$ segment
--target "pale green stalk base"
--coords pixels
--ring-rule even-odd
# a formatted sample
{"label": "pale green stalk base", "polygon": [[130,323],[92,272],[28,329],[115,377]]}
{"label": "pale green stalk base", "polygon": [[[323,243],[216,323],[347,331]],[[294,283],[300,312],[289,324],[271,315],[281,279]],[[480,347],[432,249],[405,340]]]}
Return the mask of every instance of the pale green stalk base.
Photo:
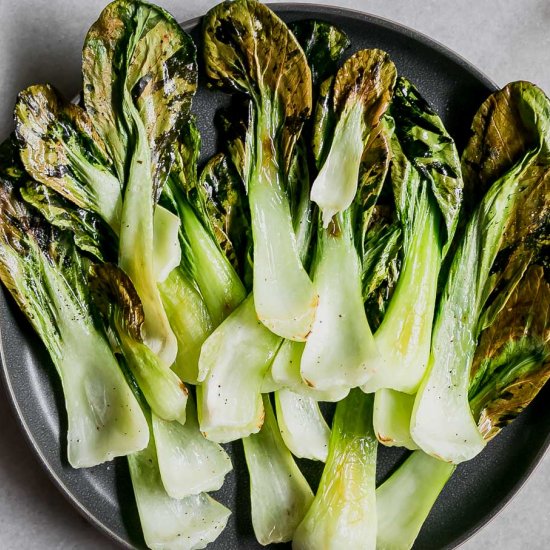
{"label": "pale green stalk base", "polygon": [[413,545],[423,524],[441,491],[451,476],[455,469],[454,465],[440,461],[418,450],[412,454],[387,481],[376,490],[376,499],[378,511],[378,527],[376,545],[377,550],[409,550]]}
{"label": "pale green stalk base", "polygon": [[354,200],[357,190],[359,171],[364,148],[363,123],[363,107],[358,99],[340,118],[336,126],[332,145],[328,155],[320,171],[311,188],[311,200],[320,206],[323,217],[323,226],[327,228],[333,216],[348,209]]}
{"label": "pale green stalk base", "polygon": [[482,451],[486,444],[473,417],[468,400],[468,392],[470,381],[470,370],[478,339],[480,317],[487,297],[490,273],[498,251],[511,209],[515,203],[519,178],[532,161],[534,153],[530,153],[492,185],[467,225],[464,237],[454,257],[447,282],[440,301],[438,315],[434,323],[431,354],[428,369],[416,397],[411,423],[411,435],[421,449],[433,456],[449,462],[458,463],[469,460]]}
{"label": "pale green stalk base", "polygon": [[305,344],[288,340],[284,340],[277,353],[270,368],[272,378],[279,387],[288,389],[300,395],[320,401],[337,402],[348,396],[349,388],[341,388],[335,387],[324,391],[313,388],[307,385],[303,379],[300,372],[300,364]]}
{"label": "pale green stalk base", "polygon": [[158,467],[155,443],[151,436],[147,449],[128,457],[129,468],[142,529],[146,544],[151,550],[192,550],[205,548],[208,544],[217,539],[225,527],[231,513],[227,508],[204,493],[180,499],[173,499],[165,492]]}
{"label": "pale green stalk base", "polygon": [[325,462],[327,458],[330,435],[330,430],[321,412],[317,401],[310,397],[302,396],[291,391],[282,389],[275,393],[275,400],[278,422],[281,435],[288,449],[297,457]]}
{"label": "pale green stalk base", "polygon": [[212,334],[203,345],[199,362],[199,380],[203,381],[197,388],[199,422],[201,430],[207,438],[220,443],[236,440],[259,431],[263,422],[263,409],[261,391],[264,377],[280,343],[280,338],[269,331],[256,317],[253,295],[250,295]]}
{"label": "pale green stalk base", "polygon": [[306,516],[295,532],[293,543],[293,550],[334,550],[351,549],[374,550],[376,546],[377,514],[375,492],[377,443],[372,426],[373,397],[356,389],[351,391],[349,396],[338,404],[333,423],[329,454],[315,498]]}
{"label": "pale green stalk base", "polygon": [[187,417],[185,425],[175,422],[167,422],[152,414],[152,425],[157,451],[159,468],[164,487],[170,497],[178,499],[204,492],[217,491],[222,487],[226,475],[232,468],[231,460],[222,447],[215,443],[206,439],[199,430],[195,403],[190,395],[187,406]]}
{"label": "pale green stalk base", "polygon": [[159,283],[165,281],[171,272],[180,264],[181,258],[181,248],[179,242],[179,236],[180,220],[178,216],[172,213],[161,206],[157,205],[154,210],[153,221],[153,267],[155,274],[156,281]]}
{"label": "pale green stalk base", "polygon": [[415,396],[387,389],[377,390],[375,395],[373,421],[374,428],[378,441],[386,446],[391,446],[404,447],[410,450],[416,450],[418,447],[411,437],[410,430],[410,422],[415,399]]}
{"label": "pale green stalk base", "polygon": [[150,152],[144,126],[131,99],[126,97],[124,102],[133,121],[136,132],[135,145],[131,159],[123,200],[119,248],[119,265],[130,278],[142,302],[145,318],[142,330],[144,340],[151,350],[159,356],[164,364],[168,367],[174,362],[177,354],[177,341],[167,318],[156,282],[154,265],[153,218],[153,185]]}
{"label": "pale green stalk base", "polygon": [[64,278],[44,261],[43,272],[56,316],[60,339],[59,344],[55,346],[45,340],[62,382],[68,421],[67,446],[68,462],[75,468],[92,467],[117,457],[126,455],[146,447],[149,437],[147,422],[139,405],[130,389],[105,337],[97,331],[90,321],[82,318],[82,312],[74,306],[74,297]]}
{"label": "pale green stalk base", "polygon": [[373,337],[380,355],[376,365],[376,372],[362,387],[365,392],[370,393],[380,389],[387,388],[410,394],[416,393],[426,370],[430,352],[431,337],[441,256],[438,233],[439,216],[432,212],[428,200],[424,198],[416,213],[415,226],[407,256],[394,293],[390,301],[388,309],[380,326]]}
{"label": "pale green stalk base", "polygon": [[122,330],[117,330],[123,354],[129,369],[136,380],[148,404],[156,415],[167,421],[177,421],[184,425],[186,418],[186,408],[188,396],[188,390],[175,373],[170,369],[164,366],[158,356],[153,353],[146,345],[134,340]]}
{"label": "pale green stalk base", "polygon": [[321,256],[315,269],[314,282],[320,298],[313,327],[305,346],[301,361],[301,375],[308,385],[318,390],[329,390],[335,387],[353,388],[364,384],[373,374],[372,366],[376,363],[378,352],[366,317],[361,286],[361,265],[348,228],[342,227],[338,236],[332,236],[324,229],[324,235],[317,237],[322,240]]}
{"label": "pale green stalk base", "polygon": [[223,321],[246,297],[246,290],[234,269],[227,258],[220,250],[210,234],[205,229],[189,205],[182,203],[180,207],[180,212],[184,229],[185,237],[193,254],[193,276],[204,299],[214,327],[220,325]]}
{"label": "pale green stalk base", "polygon": [[262,166],[262,159],[258,159],[256,170],[249,182],[249,196],[254,244],[254,261],[253,274],[254,296],[258,317],[264,325],[274,333],[282,337],[298,341],[304,341],[309,333],[314,319],[318,298],[313,285],[301,262],[287,198],[283,190],[277,167],[273,165],[273,161],[266,161]]}
{"label": "pale green stalk base", "polygon": [[250,478],[251,492],[251,510],[253,527],[258,542],[263,545],[291,540],[297,525],[301,522],[313,499],[313,493],[306,480],[294,461],[281,436],[268,395],[264,396],[265,422],[260,432],[243,439],[244,450]]}
{"label": "pale green stalk base", "polygon": [[171,272],[168,278],[163,283],[159,284],[159,288],[164,307],[172,329],[176,337],[178,345],[178,350],[175,362],[172,368],[182,381],[196,385],[198,380],[198,366],[201,347],[213,329],[213,325],[203,299],[199,292],[195,289],[181,269],[177,268]]}

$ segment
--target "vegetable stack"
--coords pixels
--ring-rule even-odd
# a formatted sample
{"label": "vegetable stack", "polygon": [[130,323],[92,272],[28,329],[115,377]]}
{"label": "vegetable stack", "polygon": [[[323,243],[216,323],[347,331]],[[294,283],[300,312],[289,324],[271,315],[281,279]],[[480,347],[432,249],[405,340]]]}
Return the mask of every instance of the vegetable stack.
{"label": "vegetable stack", "polygon": [[[196,44],[164,9],[136,0],[114,0],[87,33],[82,57],[83,91],[81,103],[70,103],[51,84],[31,86],[19,94],[15,108],[15,134],[0,147],[0,278],[42,340],[61,379],[68,419],[67,458],[74,468],[97,466],[116,457],[127,457],[145,542],[151,548],[204,548],[221,534],[232,512],[207,493],[219,490],[232,467],[229,450],[241,438],[250,479],[251,521],[259,544],[292,541],[295,549],[373,548],[398,550],[411,548],[437,497],[459,463],[472,458],[534,399],[550,376],[548,243],[550,224],[550,102],[541,90],[527,82],[514,82],[486,99],[473,120],[471,137],[461,156],[442,120],[383,50],[366,48],[342,59],[351,42],[341,30],[317,20],[286,23],[257,0],[224,1],[205,15],[198,63]],[[191,104],[198,87],[199,63],[209,84],[231,94],[231,108],[217,114],[222,148],[199,168],[201,137]],[[377,443],[414,451],[389,478],[376,488]],[[325,463],[318,487],[311,487],[294,457]],[[332,415],[321,402],[337,403]]]}

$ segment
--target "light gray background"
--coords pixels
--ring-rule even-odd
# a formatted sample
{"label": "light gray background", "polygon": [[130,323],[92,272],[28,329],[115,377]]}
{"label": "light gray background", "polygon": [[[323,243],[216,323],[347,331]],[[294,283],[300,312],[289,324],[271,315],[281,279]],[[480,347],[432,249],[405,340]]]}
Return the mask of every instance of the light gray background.
{"label": "light gray background", "polygon": [[[499,85],[518,79],[531,80],[550,93],[550,2],[546,0],[331,0],[318,2],[359,9],[400,22],[424,33],[450,47],[476,65]],[[71,98],[80,89],[80,50],[86,32],[108,0],[0,0],[0,139],[4,139],[12,129],[12,109],[17,92],[33,83],[50,82]],[[0,549],[114,549],[112,544],[83,520],[55,489],[25,443],[0,385]],[[550,453],[514,500],[499,516],[464,545],[462,549],[542,550],[550,547]],[[156,0],[180,21],[199,16],[217,2],[213,0]]]}

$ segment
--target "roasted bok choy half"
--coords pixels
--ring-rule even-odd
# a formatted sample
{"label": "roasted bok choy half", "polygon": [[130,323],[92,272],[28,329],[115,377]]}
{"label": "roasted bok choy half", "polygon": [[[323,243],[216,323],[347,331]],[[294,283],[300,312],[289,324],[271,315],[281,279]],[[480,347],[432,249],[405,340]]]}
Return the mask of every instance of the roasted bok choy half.
{"label": "roasted bok choy half", "polygon": [[288,173],[295,145],[300,135],[304,121],[310,116],[312,105],[312,90],[311,73],[303,50],[285,24],[269,9],[255,0],[238,0],[220,3],[206,14],[204,24],[204,56],[207,74],[212,84],[223,88],[242,92],[250,97],[250,115],[244,147],[244,177],[251,213],[254,264],[253,273],[254,307],[261,322],[277,335],[297,341],[304,341],[311,329],[318,300],[314,287],[302,263],[294,232],[287,194]]}
{"label": "roasted bok choy half", "polygon": [[473,135],[464,152],[463,159],[470,188],[486,189],[484,197],[469,220],[451,263],[434,322],[431,353],[427,372],[415,400],[411,424],[411,434],[417,445],[426,452],[448,462],[459,463],[474,457],[484,448],[486,441],[479,429],[468,400],[468,390],[473,359],[480,333],[492,325],[500,312],[506,308],[511,293],[522,284],[521,279],[532,265],[544,266],[548,243],[550,184],[548,173],[550,158],[550,102],[540,89],[529,83],[517,82],[492,95],[481,107],[472,124]]}
{"label": "roasted bok choy half", "polygon": [[[384,255],[387,248],[398,247],[399,269],[393,282],[392,294],[385,304],[381,321],[373,336],[379,355],[373,366],[375,373],[362,387],[367,392],[375,392],[374,425],[379,440],[385,444],[417,448],[410,435],[410,420],[416,392],[425,373],[430,352],[432,328],[440,268],[454,236],[462,204],[463,182],[459,157],[455,144],[440,119],[410,82],[402,77],[398,77],[390,112],[395,129],[391,142],[391,165],[389,181],[391,191],[392,227],[399,229],[399,235],[385,228],[377,238],[374,228],[366,244],[369,254],[378,247]],[[364,273],[368,278],[371,267],[365,261]]]}
{"label": "roasted bok choy half", "polygon": [[[300,368],[302,377],[309,386],[322,391],[337,387],[351,388],[364,384],[373,373],[372,369],[377,353],[365,312],[362,290],[362,245],[365,228],[369,221],[370,210],[365,203],[374,203],[385,179],[389,156],[388,146],[391,131],[382,119],[391,99],[397,70],[386,53],[379,50],[362,50],[348,59],[336,75],[332,89],[331,115],[335,120],[333,129],[324,123],[330,115],[322,112],[315,115],[322,125],[314,131],[333,134],[324,136],[324,148],[318,160],[320,171],[311,188],[311,198],[319,205],[323,222],[318,226],[316,248],[312,270],[315,287],[319,295],[319,304],[313,325],[302,354]],[[346,273],[346,284],[338,283],[341,273]],[[321,100],[319,109],[323,110],[326,106]]]}
{"label": "roasted bok choy half", "polygon": [[[469,382],[468,399],[473,418],[484,441],[489,441],[529,405],[550,377],[550,336],[549,323],[550,301],[550,285],[548,281],[548,259],[547,253],[528,266],[507,299],[505,307],[500,310],[490,327],[482,332],[474,357]],[[442,461],[420,451],[415,451],[377,490],[378,525],[377,546],[380,550],[406,550],[411,548],[424,522],[442,489],[456,468],[454,464]]]}
{"label": "roasted bok choy half", "polygon": [[390,113],[396,127],[391,142],[391,180],[395,209],[402,235],[403,244],[400,274],[380,325],[377,329],[374,338],[380,355],[375,374],[363,387],[364,391],[370,392],[386,388],[410,394],[417,391],[425,371],[430,350],[432,323],[435,305],[439,270],[443,257],[454,235],[462,200],[463,184],[459,156],[455,145],[439,117],[429,106],[410,82],[401,77],[397,80]]}
{"label": "roasted bok choy half", "polygon": [[86,261],[80,258],[69,234],[52,227],[30,206],[23,201],[20,190],[30,181],[18,159],[18,150],[14,140],[10,138],[0,146],[0,276],[3,282],[42,340],[61,379],[67,413],[67,459],[74,468],[94,466],[119,456],[141,450],[147,445],[149,434],[146,421],[138,403],[127,384],[112,351],[100,318],[91,301],[86,274]]}
{"label": "roasted bok choy half", "polygon": [[344,547],[372,549],[376,548],[377,513],[375,491],[377,443],[372,424],[373,396],[365,394],[358,389],[353,389],[347,397],[337,404],[330,441],[328,457],[315,498],[305,517],[296,530],[293,541],[293,548],[297,550],[315,550],[319,548],[334,550]]}
{"label": "roasted bok choy half", "polygon": [[94,130],[101,138],[113,162],[113,168],[121,184],[121,204],[118,264],[129,276],[142,302],[145,317],[142,329],[145,342],[168,366],[174,362],[177,352],[177,341],[167,317],[157,285],[154,257],[155,206],[169,172],[173,155],[173,145],[188,122],[191,102],[197,86],[196,49],[191,39],[167,12],[150,4],[126,0],[115,0],[104,9],[98,20],[88,31],[83,48],[83,93],[84,105],[91,118]]}

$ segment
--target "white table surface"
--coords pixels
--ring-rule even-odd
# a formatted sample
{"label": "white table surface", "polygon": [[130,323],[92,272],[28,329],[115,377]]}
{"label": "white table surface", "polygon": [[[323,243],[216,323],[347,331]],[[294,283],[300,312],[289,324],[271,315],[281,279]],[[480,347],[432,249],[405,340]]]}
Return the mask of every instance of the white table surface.
{"label": "white table surface", "polygon": [[[544,0],[334,0],[316,2],[337,5],[365,11],[400,22],[426,34],[455,50],[478,67],[499,84],[518,79],[531,80],[550,93],[550,1]],[[80,88],[80,52],[84,35],[105,4],[107,0],[0,0],[0,138],[5,138],[12,129],[12,109],[16,94],[30,84],[49,81],[71,98]],[[0,385],[0,550],[67,549],[109,549],[115,546],[82,519],[64,499],[49,480],[24,440]],[[536,472],[504,511],[463,546],[463,550],[542,550],[550,547],[550,454],[547,454]],[[200,15],[217,2],[212,0],[156,0],[181,21]]]}

